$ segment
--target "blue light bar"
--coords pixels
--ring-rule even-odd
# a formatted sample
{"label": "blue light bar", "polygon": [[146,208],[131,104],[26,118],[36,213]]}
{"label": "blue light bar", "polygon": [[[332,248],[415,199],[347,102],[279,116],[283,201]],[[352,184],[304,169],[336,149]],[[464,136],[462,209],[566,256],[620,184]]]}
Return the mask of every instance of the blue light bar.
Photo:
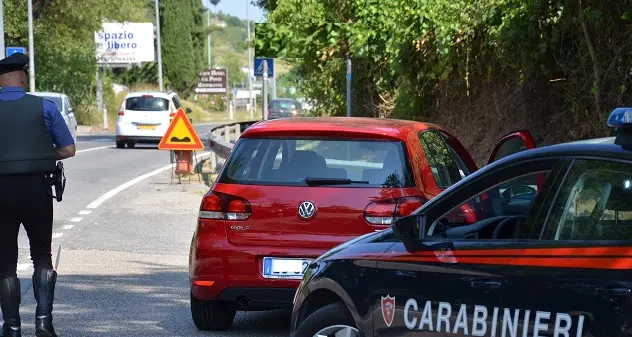
{"label": "blue light bar", "polygon": [[611,114],[609,118],[607,123],[610,128],[628,128],[632,127],[632,107],[625,107],[623,108],[616,108]]}

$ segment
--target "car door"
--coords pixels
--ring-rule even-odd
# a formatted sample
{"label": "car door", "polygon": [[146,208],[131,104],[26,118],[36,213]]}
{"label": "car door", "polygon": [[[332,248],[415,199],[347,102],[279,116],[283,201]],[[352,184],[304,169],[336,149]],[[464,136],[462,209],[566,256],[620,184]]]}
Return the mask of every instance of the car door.
{"label": "car door", "polygon": [[503,306],[529,311],[531,315],[529,327],[530,335],[551,333],[555,336],[630,336],[632,330],[632,163],[611,159],[575,158],[565,173],[565,178],[558,192],[547,201],[549,208],[537,221],[525,248],[514,261],[508,272],[509,280],[503,299]]}
{"label": "car door", "polygon": [[531,134],[528,130],[520,130],[509,133],[501,138],[501,139],[492,150],[487,164],[489,164],[508,156],[516,153],[535,148],[535,144]]}
{"label": "car door", "polygon": [[[533,203],[519,214],[513,213],[502,207],[496,208],[471,222],[452,215],[462,212],[464,205],[478,205],[483,194],[489,199],[496,199],[499,206],[505,205],[512,200],[503,200],[502,189],[523,184],[526,176],[535,181],[537,174],[545,173],[546,178],[560,163],[555,159],[543,159],[524,165],[500,166],[462,184],[430,201],[420,209],[416,216],[400,219],[393,227],[397,240],[379,259],[377,266],[381,274],[375,281],[378,293],[373,296],[374,316],[374,335],[380,337],[393,336],[500,336],[503,328],[508,329],[507,318],[513,319],[515,313],[503,311],[500,307],[507,271],[512,260],[524,246],[532,228],[526,225],[537,213]],[[532,199],[543,198],[548,194],[546,188],[540,191],[532,190]]]}

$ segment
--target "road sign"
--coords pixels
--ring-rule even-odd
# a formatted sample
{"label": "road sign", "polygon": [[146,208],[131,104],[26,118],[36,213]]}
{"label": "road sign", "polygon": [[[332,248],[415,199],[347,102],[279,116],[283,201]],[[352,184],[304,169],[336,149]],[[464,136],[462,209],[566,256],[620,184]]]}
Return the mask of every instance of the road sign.
{"label": "road sign", "polygon": [[227,75],[227,69],[223,68],[219,68],[217,69],[208,69],[203,71],[199,73],[199,80],[196,88],[195,89],[195,93],[199,95],[222,94],[228,94]]}
{"label": "road sign", "polygon": [[26,54],[26,48],[24,47],[7,47],[6,50],[6,57],[10,56],[15,53],[19,53]]}
{"label": "road sign", "polygon": [[267,65],[267,69],[268,77],[272,77],[274,74],[274,59],[272,58],[265,58],[267,59],[260,58],[256,58],[254,61],[254,66],[255,70],[254,72],[254,76],[258,77],[262,77],[264,69],[263,68],[264,60],[266,61]]}
{"label": "road sign", "polygon": [[159,149],[164,150],[203,150],[204,146],[194,129],[186,114],[182,108],[179,108],[174,118],[171,122],[165,134],[162,138],[159,144]]}

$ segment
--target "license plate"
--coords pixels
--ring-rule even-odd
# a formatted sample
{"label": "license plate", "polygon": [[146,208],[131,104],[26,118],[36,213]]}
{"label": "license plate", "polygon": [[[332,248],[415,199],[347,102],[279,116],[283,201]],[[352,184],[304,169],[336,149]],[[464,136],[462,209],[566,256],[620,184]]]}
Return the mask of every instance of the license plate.
{"label": "license plate", "polygon": [[138,125],[138,129],[141,130],[155,130],[156,128],[156,126],[154,125]]}
{"label": "license plate", "polygon": [[265,257],[263,260],[263,278],[274,278],[297,279],[302,279],[305,271],[313,259],[289,258],[279,258]]}

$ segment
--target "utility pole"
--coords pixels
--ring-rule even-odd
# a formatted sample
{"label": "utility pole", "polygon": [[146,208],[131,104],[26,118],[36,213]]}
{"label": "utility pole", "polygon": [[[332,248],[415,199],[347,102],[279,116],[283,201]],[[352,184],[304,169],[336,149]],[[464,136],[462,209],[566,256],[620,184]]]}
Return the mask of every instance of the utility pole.
{"label": "utility pole", "polygon": [[351,101],[352,103],[351,96],[351,79],[352,73],[351,75],[352,66],[351,59],[349,56],[347,59],[347,67],[346,80],[347,108],[347,117],[351,117],[352,116],[351,109]]}
{"label": "utility pole", "polygon": [[30,92],[35,92],[35,66],[34,61],[35,57],[33,31],[33,19],[32,0],[28,0],[28,26],[29,48],[28,52],[29,54],[29,72]]}
{"label": "utility pole", "polygon": [[5,42],[4,35],[5,37],[4,28],[4,15],[3,4],[3,0],[0,0],[0,59],[4,59],[6,57],[5,52]]}
{"label": "utility pole", "polygon": [[[270,88],[271,99],[276,99],[277,95],[276,88],[276,70],[272,75],[271,83]],[[276,69],[276,60],[275,58],[271,58],[271,63],[272,61],[274,69]]]}
{"label": "utility pole", "polygon": [[208,51],[208,67],[210,70],[212,62],[211,61],[211,37],[210,26],[211,28],[210,21],[210,2],[209,0],[207,11],[207,24],[209,31],[207,38],[208,48],[207,53]]}
{"label": "utility pole", "polygon": [[252,86],[252,68],[251,63],[252,61],[251,40],[250,24],[249,13],[250,0],[246,0],[247,23],[248,45],[248,83],[249,93],[250,119],[254,119],[254,110]]}
{"label": "utility pole", "polygon": [[160,91],[163,91],[163,74],[162,69],[161,46],[161,38],[160,27],[159,4],[159,0],[155,0],[155,6],[156,24],[157,46],[157,53],[158,69],[159,85]]}
{"label": "utility pole", "polygon": [[267,93],[267,86],[268,74],[267,59],[263,59],[263,74],[262,95],[262,120],[267,120],[267,116],[268,117],[266,112],[268,104]]}

